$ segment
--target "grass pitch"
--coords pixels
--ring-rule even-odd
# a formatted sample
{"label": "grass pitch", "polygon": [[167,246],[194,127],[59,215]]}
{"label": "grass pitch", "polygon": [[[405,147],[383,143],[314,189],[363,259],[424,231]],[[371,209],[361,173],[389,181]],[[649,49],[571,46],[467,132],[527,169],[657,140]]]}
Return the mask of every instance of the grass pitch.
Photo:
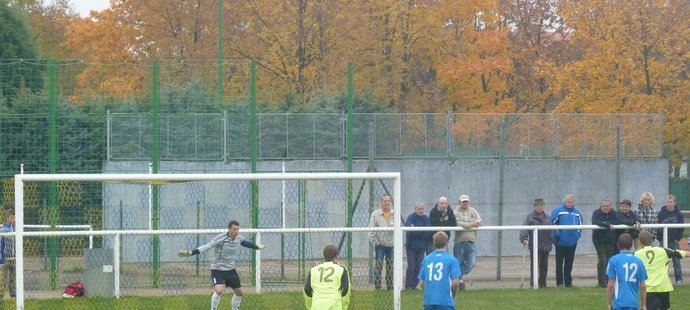
{"label": "grass pitch", "polygon": [[[475,309],[529,309],[534,310],[545,309],[604,309],[606,305],[606,288],[579,287],[577,288],[549,288],[536,290],[528,289],[494,289],[472,290],[460,293],[456,298],[456,309],[470,310]],[[48,310],[115,309],[119,310],[152,309],[168,310],[173,309],[208,309],[210,304],[210,290],[208,295],[147,297],[99,298],[28,300],[25,305],[27,309],[43,309]],[[254,309],[278,309],[282,310],[303,309],[302,295],[298,293],[266,293],[262,294],[245,294],[241,308],[245,310]],[[358,291],[354,290],[352,300],[351,309],[363,310],[380,309],[392,309],[392,293],[384,291]],[[675,291],[671,293],[672,309],[685,309],[690,302],[690,286],[675,286]],[[402,309],[421,309],[423,295],[422,291],[403,291],[402,300]],[[15,300],[2,300],[0,304],[0,309],[16,309]],[[225,294],[218,309],[230,309],[231,295]]]}

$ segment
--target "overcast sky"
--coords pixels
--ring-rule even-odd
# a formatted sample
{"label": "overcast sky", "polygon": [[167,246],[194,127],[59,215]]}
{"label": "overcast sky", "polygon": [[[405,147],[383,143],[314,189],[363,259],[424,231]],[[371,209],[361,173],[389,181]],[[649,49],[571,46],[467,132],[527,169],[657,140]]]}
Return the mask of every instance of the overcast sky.
{"label": "overcast sky", "polygon": [[88,16],[90,11],[93,10],[99,11],[109,7],[109,0],[71,0],[72,7],[74,7],[78,14],[82,17]]}

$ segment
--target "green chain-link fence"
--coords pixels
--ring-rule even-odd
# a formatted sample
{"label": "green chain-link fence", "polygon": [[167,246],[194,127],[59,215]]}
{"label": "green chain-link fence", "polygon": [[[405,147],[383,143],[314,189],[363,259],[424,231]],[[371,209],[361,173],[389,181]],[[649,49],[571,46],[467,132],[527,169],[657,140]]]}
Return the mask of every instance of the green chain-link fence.
{"label": "green chain-link fence", "polygon": [[[1,202],[6,209],[14,206],[13,176],[23,164],[25,173],[212,173],[279,172],[283,161],[287,172],[332,171],[401,171],[403,186],[403,210],[410,213],[415,202],[425,202],[429,211],[439,196],[448,196],[454,207],[460,194],[468,194],[487,225],[520,225],[535,198],[543,198],[553,207],[565,194],[573,193],[587,223],[602,198],[638,200],[642,192],[650,191],[660,198],[668,194],[668,165],[662,154],[663,117],[655,115],[380,113],[376,103],[342,87],[327,87],[300,109],[270,90],[270,82],[260,69],[254,75],[245,61],[226,64],[222,89],[217,89],[217,63],[164,61],[153,64],[26,61],[0,61],[0,79],[11,81],[0,93],[0,170],[3,178]],[[221,186],[194,182],[149,188],[145,185],[125,184],[122,189],[109,183],[55,183],[26,185],[26,223],[60,229],[57,225],[85,225],[94,229],[172,229],[223,228],[231,217],[240,220],[244,227],[271,228],[282,226],[280,182],[261,184],[247,182]],[[125,295],[169,294],[208,294],[208,256],[184,263],[170,257],[180,245],[190,247],[210,239],[210,234],[184,239],[130,237],[123,239],[122,287]],[[335,207],[318,201],[346,201],[341,185],[288,182],[285,200],[292,208],[287,213],[291,227],[363,227],[376,203],[371,199],[385,190],[383,184],[354,184],[352,201]],[[59,292],[68,283],[81,279],[88,271],[84,263],[89,242],[87,237],[26,238],[29,291],[36,297]],[[282,287],[297,288],[319,252],[323,241],[342,243],[342,234],[266,236],[274,242],[272,261],[266,272],[266,290],[278,291]],[[511,259],[522,257],[515,232],[480,234],[477,241],[480,259],[471,281],[480,287],[499,279],[519,279],[521,271]],[[371,295],[369,247],[364,236],[351,236],[364,255],[349,257],[349,252],[342,253],[351,265],[356,287]],[[585,258],[593,253],[589,232],[584,232],[575,269],[582,282],[592,278],[592,269]],[[252,253],[246,252],[240,267],[243,283],[252,283]],[[92,242],[94,249],[108,248],[113,242],[106,237],[97,237]],[[209,195],[209,188],[218,187],[223,194]]]}

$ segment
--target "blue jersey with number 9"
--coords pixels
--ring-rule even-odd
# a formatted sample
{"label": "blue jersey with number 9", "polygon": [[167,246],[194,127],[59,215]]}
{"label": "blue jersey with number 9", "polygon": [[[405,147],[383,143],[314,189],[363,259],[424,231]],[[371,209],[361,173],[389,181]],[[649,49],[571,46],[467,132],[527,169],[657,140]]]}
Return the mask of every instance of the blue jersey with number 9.
{"label": "blue jersey with number 9", "polygon": [[646,281],[648,278],[643,262],[636,256],[629,252],[621,252],[610,259],[607,266],[607,275],[609,279],[615,281],[613,299],[613,309],[624,308],[638,308],[639,293],[638,289],[641,282]]}
{"label": "blue jersey with number 9", "polygon": [[424,305],[437,305],[454,307],[454,301],[451,290],[452,283],[452,279],[459,279],[462,274],[460,266],[456,258],[445,250],[436,250],[430,254],[423,260],[418,279],[425,282],[424,295]]}

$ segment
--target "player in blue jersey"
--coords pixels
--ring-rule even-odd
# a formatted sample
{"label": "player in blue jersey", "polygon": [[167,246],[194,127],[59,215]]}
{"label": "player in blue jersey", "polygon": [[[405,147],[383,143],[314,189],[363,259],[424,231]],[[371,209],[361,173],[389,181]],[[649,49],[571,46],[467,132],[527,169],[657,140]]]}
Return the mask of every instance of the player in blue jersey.
{"label": "player in blue jersey", "polygon": [[608,309],[616,310],[641,309],[646,310],[646,286],[645,282],[648,278],[646,270],[642,261],[631,252],[632,244],[632,237],[628,234],[622,234],[617,241],[617,245],[621,252],[614,256],[609,260],[606,273],[609,279],[607,287]]}
{"label": "player in blue jersey", "polygon": [[455,309],[455,303],[454,298],[460,283],[462,274],[460,266],[456,258],[447,251],[448,241],[448,237],[445,232],[439,231],[433,235],[433,243],[436,250],[427,256],[423,261],[419,275],[420,285],[424,290],[424,299],[423,304],[425,310],[450,310]]}

